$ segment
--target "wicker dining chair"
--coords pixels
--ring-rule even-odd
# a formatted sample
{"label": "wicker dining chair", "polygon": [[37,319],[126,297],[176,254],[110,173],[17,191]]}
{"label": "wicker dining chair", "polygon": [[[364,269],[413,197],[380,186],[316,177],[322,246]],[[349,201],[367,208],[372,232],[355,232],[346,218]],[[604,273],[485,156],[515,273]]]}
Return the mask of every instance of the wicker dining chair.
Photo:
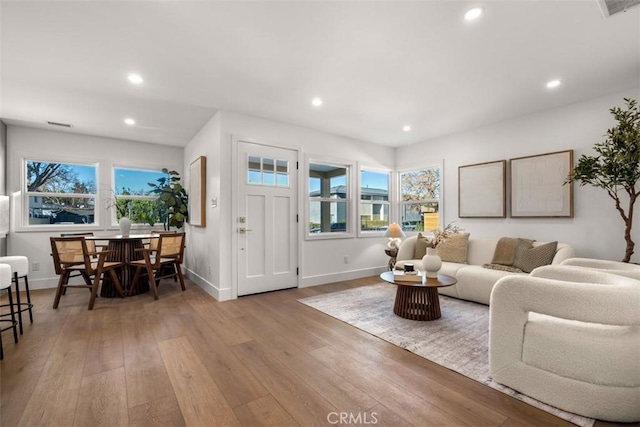
{"label": "wicker dining chair", "polygon": [[181,285],[182,291],[186,290],[181,267],[183,260],[185,241],[185,232],[180,233],[161,233],[157,239],[157,244],[154,249],[150,248],[136,249],[143,253],[143,259],[130,261],[129,265],[134,266],[136,269],[129,294],[134,293],[139,278],[146,273],[155,299],[158,300],[158,295],[157,286],[161,279],[174,277],[177,277]]}
{"label": "wicker dining chair", "polygon": [[[92,311],[103,275],[108,272],[119,296],[124,298],[124,293],[115,270],[124,266],[123,262],[106,261],[107,256],[111,254],[111,251],[89,251],[87,242],[83,236],[75,236],[71,237],[50,237],[55,272],[60,276],[54,301],[53,308],[57,308],[65,289],[71,287],[90,288],[91,294],[88,309]],[[84,277],[90,279],[85,284],[73,285],[68,284],[70,276],[77,271]]]}

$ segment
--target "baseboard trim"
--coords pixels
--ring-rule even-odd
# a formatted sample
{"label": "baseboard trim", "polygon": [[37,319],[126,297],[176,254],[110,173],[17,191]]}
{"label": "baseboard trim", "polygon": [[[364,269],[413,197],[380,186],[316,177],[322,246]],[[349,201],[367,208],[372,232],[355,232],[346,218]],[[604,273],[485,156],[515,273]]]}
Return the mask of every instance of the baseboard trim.
{"label": "baseboard trim", "polygon": [[185,276],[204,290],[208,294],[218,301],[224,301],[232,299],[231,296],[231,288],[225,288],[221,289],[216,286],[194,272],[188,268],[184,268]]}
{"label": "baseboard trim", "polygon": [[299,287],[302,288],[337,282],[348,280],[350,280],[378,275],[387,270],[386,266],[381,267],[377,267],[333,273],[311,276],[306,276],[301,279]]}

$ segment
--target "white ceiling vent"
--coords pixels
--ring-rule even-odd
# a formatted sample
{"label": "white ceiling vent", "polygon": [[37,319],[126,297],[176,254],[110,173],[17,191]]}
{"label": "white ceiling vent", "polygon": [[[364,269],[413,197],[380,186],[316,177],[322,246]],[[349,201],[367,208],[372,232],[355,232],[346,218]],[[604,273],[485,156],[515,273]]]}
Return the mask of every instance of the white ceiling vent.
{"label": "white ceiling vent", "polygon": [[640,4],[640,0],[597,0],[604,18],[607,18],[617,13],[624,12],[630,8],[636,6]]}
{"label": "white ceiling vent", "polygon": [[47,121],[48,124],[54,126],[64,127],[68,128],[72,128],[74,126],[71,124],[64,123],[49,121]]}

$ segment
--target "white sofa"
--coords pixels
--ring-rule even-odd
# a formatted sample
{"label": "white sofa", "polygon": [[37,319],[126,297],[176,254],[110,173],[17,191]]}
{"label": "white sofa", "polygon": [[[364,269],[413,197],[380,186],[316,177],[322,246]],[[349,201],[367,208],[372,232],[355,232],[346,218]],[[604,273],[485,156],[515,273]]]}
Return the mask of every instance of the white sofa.
{"label": "white sofa", "polygon": [[[568,260],[565,264],[579,264],[538,267],[529,276],[513,275],[499,280],[491,294],[489,354],[491,375],[493,380],[560,409],[601,420],[620,422],[640,422],[640,281],[626,276],[610,274],[616,270],[614,261],[590,262],[580,259],[574,261]],[[640,266],[626,265],[619,268],[625,275],[640,274]],[[599,267],[610,272],[597,271]]]}
{"label": "white sofa", "polygon": [[[483,265],[491,263],[498,239],[468,239],[467,264],[443,262],[440,273],[456,277],[457,281],[456,285],[437,289],[439,293],[458,298],[486,304],[490,304],[490,297],[493,287],[498,280],[509,275],[528,275],[524,273],[516,273],[484,268]],[[422,268],[422,259],[413,259],[415,244],[417,236],[411,236],[402,242],[397,255],[396,268],[402,268],[406,262],[413,262],[417,268]],[[569,244],[559,243],[552,264],[558,264],[565,260],[574,256],[574,250]],[[547,242],[533,242],[534,247]]]}

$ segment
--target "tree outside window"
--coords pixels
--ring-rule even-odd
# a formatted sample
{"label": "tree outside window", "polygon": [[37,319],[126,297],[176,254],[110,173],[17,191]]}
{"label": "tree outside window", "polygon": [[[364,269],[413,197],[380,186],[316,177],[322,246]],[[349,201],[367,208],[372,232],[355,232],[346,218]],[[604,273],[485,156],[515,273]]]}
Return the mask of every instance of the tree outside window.
{"label": "tree outside window", "polygon": [[46,162],[30,160],[25,160],[26,183],[25,187],[28,203],[28,225],[56,225],[95,224],[95,213],[97,166],[93,164],[79,164]]}
{"label": "tree outside window", "polygon": [[400,173],[400,211],[402,223],[402,227],[404,231],[431,231],[439,228],[440,218],[439,213],[441,180],[439,167],[427,167],[417,170],[409,171]]}
{"label": "tree outside window", "polygon": [[154,224],[163,222],[162,215],[157,206],[154,202],[157,196],[151,193],[151,188],[148,183],[155,183],[160,179],[166,177],[162,171],[157,171],[127,168],[113,168],[113,179],[114,185],[113,196],[116,202],[111,204],[114,209],[115,219],[112,215],[112,220],[117,221],[124,216],[127,216],[133,224]]}

